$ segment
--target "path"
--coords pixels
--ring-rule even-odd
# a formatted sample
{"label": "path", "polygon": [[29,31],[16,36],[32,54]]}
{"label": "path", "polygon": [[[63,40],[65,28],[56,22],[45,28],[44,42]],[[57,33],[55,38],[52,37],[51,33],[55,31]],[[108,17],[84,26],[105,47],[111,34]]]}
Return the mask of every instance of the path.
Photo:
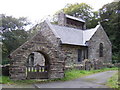
{"label": "path", "polygon": [[102,72],[95,74],[84,77],[70,81],[60,82],[55,82],[40,84],[36,84],[34,85],[38,88],[107,88],[109,87],[105,86],[105,84],[110,77],[114,75],[117,71],[104,71],[106,72]]}

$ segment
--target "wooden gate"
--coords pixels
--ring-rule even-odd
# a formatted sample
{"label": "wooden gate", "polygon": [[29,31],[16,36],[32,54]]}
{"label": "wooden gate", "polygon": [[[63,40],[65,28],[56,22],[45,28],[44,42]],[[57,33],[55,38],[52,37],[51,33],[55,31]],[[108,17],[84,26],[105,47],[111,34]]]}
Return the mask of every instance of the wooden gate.
{"label": "wooden gate", "polygon": [[27,66],[27,79],[47,79],[48,77],[48,66],[43,66],[37,65],[35,66]]}

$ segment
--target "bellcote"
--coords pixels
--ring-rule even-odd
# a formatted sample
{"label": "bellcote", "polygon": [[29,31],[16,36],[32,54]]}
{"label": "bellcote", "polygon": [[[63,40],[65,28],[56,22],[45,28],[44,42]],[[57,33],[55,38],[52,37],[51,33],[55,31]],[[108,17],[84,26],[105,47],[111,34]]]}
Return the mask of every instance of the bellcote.
{"label": "bellcote", "polygon": [[83,19],[74,17],[63,13],[64,12],[62,12],[58,14],[58,25],[63,26],[65,26],[75,28],[82,29],[82,30],[86,29],[85,21]]}

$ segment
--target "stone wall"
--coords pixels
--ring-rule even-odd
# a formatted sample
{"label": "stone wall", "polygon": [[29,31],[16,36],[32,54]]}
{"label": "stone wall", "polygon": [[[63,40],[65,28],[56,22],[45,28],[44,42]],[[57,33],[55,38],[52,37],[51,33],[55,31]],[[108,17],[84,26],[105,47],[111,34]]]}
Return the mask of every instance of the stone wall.
{"label": "stone wall", "polygon": [[[82,62],[78,62],[78,49],[82,49],[82,50],[86,48],[86,47],[79,46],[71,45],[61,45],[61,48],[66,57],[65,62],[65,66],[71,66],[75,64],[79,64]],[[83,50],[82,53],[82,60],[84,60],[83,54]]]}
{"label": "stone wall", "polygon": [[64,77],[64,61],[65,57],[63,53],[61,51],[59,47],[58,49],[60,41],[59,38],[55,37],[54,33],[52,32],[50,27],[49,27],[47,22],[43,22],[40,26],[39,28],[38,26],[39,31],[38,34],[37,34],[32,38],[28,41],[26,42],[12,53],[10,55],[11,61],[10,70],[9,74],[10,72],[10,78],[15,80],[19,80],[26,79],[27,75],[26,77],[26,63],[29,55],[33,52],[39,52],[43,54],[48,65],[49,65],[49,69],[48,74],[49,79],[54,78],[60,78]]}
{"label": "stone wall", "polygon": [[[89,49],[88,50],[88,59],[92,60],[95,59],[96,60],[97,59],[103,61],[105,63],[111,62],[112,58],[112,53],[111,49],[112,51],[112,46],[105,32],[102,27],[99,27],[99,28],[90,40],[88,43],[87,41]],[[103,57],[100,57],[99,54],[99,46],[101,42],[103,45]]]}

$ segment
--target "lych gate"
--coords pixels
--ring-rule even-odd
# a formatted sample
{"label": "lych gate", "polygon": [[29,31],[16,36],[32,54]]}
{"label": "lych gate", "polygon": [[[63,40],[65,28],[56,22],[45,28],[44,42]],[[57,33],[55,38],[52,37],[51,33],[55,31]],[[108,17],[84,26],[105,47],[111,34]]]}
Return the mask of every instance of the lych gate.
{"label": "lych gate", "polygon": [[[22,50],[22,48],[16,52],[17,54],[11,56],[11,60],[10,75],[11,79],[15,79],[19,80],[24,79],[35,79],[50,78],[48,79],[53,78],[60,78],[64,77],[64,60],[63,62],[64,58],[61,56],[60,58],[58,54],[60,52],[54,51],[52,51],[46,48],[44,48],[39,46],[38,45],[37,50],[29,51],[29,50],[25,52],[25,50]],[[35,51],[39,51],[38,50],[43,53],[45,54],[43,54],[45,58],[45,62],[44,66],[40,65],[39,64],[39,63],[34,65],[33,63],[33,65],[28,63],[28,56],[29,56],[31,52]],[[32,48],[30,49],[35,49],[36,47]],[[45,52],[40,51],[42,50]]]}
{"label": "lych gate", "polygon": [[[59,38],[54,38],[50,36],[49,34],[53,35],[53,33],[50,33],[49,28],[47,31],[47,29],[43,31],[47,33],[44,33],[41,31],[34,36],[33,38],[26,42],[21,46],[13,52],[10,55],[11,60],[11,64],[9,72],[10,74],[10,78],[15,80],[30,79],[38,79],[46,78],[50,79],[55,78],[60,78],[64,77],[64,63],[65,57],[63,53],[61,52],[60,48],[56,47],[58,46],[60,41]],[[43,61],[39,61],[41,60],[37,57],[40,56],[37,54],[41,54],[44,59]],[[47,23],[44,23],[43,30]],[[35,54],[35,53],[37,53],[36,57]],[[54,39],[54,42],[53,40]],[[44,63],[41,63],[42,62]]]}

